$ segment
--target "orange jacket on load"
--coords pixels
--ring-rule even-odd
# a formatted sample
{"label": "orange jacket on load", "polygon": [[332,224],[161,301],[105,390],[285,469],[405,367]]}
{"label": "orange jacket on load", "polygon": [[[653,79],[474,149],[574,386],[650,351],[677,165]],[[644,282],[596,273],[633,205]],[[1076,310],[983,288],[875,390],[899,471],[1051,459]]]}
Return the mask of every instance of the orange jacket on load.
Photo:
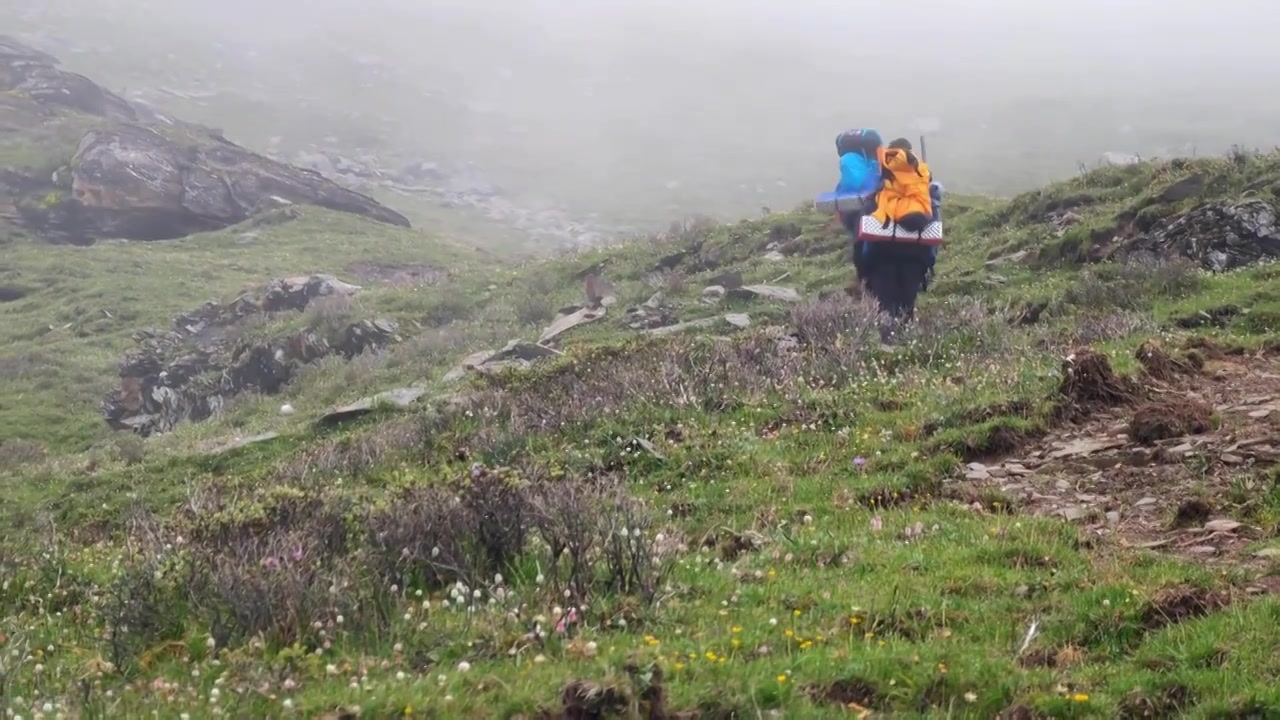
{"label": "orange jacket on load", "polygon": [[932,216],[932,202],[929,192],[931,177],[927,164],[917,159],[914,155],[902,149],[880,147],[878,151],[878,158],[883,169],[884,181],[876,199],[877,206],[872,215],[885,226],[890,220],[897,222],[912,214],[922,214],[927,218]]}

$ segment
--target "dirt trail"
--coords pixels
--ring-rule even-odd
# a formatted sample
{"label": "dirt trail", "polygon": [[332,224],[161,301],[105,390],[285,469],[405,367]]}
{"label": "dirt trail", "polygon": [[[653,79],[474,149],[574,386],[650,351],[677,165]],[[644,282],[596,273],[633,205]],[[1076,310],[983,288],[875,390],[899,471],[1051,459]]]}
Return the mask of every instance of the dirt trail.
{"label": "dirt trail", "polygon": [[[1062,423],[1015,454],[992,462],[968,464],[965,480],[978,488],[999,490],[1022,513],[1056,517],[1083,526],[1106,544],[1168,552],[1206,562],[1253,566],[1260,570],[1280,560],[1280,549],[1257,549],[1265,531],[1251,515],[1272,489],[1266,471],[1280,459],[1280,359],[1272,355],[1226,354],[1208,345],[1186,360],[1163,356],[1150,363],[1135,387],[1143,397],[1084,414],[1084,418]],[[1280,590],[1280,578],[1259,578],[1256,590]]]}

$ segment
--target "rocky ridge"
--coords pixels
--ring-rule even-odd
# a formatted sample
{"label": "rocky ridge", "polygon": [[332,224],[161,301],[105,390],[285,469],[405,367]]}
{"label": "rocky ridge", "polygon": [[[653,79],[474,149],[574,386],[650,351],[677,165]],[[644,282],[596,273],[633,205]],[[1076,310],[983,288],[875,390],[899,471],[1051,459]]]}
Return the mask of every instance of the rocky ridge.
{"label": "rocky ridge", "polygon": [[315,172],[267,158],[228,141],[217,130],[182,121],[129,102],[83,76],[59,69],[56,58],[0,35],[0,219],[12,220],[51,242],[87,244],[103,239],[160,240],[228,227],[265,210],[289,204],[309,204],[364,216],[376,221],[408,227],[408,219],[367,196],[341,186]]}

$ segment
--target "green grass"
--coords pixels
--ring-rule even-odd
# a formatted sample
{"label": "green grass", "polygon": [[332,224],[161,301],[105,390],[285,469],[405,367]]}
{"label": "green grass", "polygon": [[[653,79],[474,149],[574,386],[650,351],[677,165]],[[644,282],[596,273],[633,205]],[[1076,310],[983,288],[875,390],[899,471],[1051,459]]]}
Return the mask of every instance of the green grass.
{"label": "green grass", "polygon": [[[370,717],[747,717],[828,717],[858,706],[892,717],[1269,717],[1280,705],[1276,596],[1244,593],[1260,574],[1239,562],[1207,567],[1155,551],[1128,550],[1061,521],[1024,515],[997,489],[980,490],[960,479],[963,464],[1051,430],[1060,359],[1079,341],[1109,352],[1118,371],[1135,371],[1134,348],[1154,336],[1171,346],[1192,334],[1259,348],[1272,340],[1277,300],[1274,265],[1210,277],[1179,264],[1078,266],[1079,252],[1044,255],[1056,239],[1043,214],[1066,198],[1095,226],[1134,208],[1197,168],[1222,174],[1211,195],[1228,199],[1272,174],[1274,158],[1109,170],[1004,202],[959,197],[948,204],[953,236],[910,342],[894,353],[880,350],[858,305],[816,298],[849,282],[842,231],[805,210],[514,267],[403,231],[315,210],[241,245],[240,228],[177,242],[65,248],[10,242],[0,285],[31,289],[27,296],[1,305],[0,439],[41,443],[45,457],[1,474],[0,557],[0,704],[25,717],[316,717],[353,708]],[[381,356],[308,367],[280,396],[239,398],[223,416],[127,447],[103,428],[94,408],[132,331],[278,276],[315,272],[369,285],[356,312],[401,321],[407,340]],[[604,320],[570,331],[558,343],[567,356],[523,371],[443,386],[439,378],[467,352],[536,336],[554,309],[581,300],[581,271],[599,264],[620,298]],[[699,334],[643,339],[623,325],[624,310],[660,291],[682,321],[736,310],[750,314],[754,327],[722,339]],[[327,429],[313,423],[331,405],[416,380],[444,399]],[[701,301],[702,288],[726,270],[799,289],[807,302]],[[449,266],[455,275],[425,289],[390,288],[343,274],[355,262]],[[1279,505],[1272,476],[1243,474],[1230,502],[1268,510]],[[576,574],[550,548],[564,534],[591,547]],[[1227,304],[1247,309],[1208,327],[1182,327],[1181,319]],[[232,438],[271,430],[280,438],[226,453],[210,452]],[[307,324],[305,315],[278,318],[260,331],[280,334]],[[1042,302],[1039,323],[1011,326],[1010,316]],[[1032,260],[988,269],[987,261],[1025,248]],[[581,606],[580,621],[561,634],[555,622],[568,606]],[[791,351],[773,327],[802,336]]]}

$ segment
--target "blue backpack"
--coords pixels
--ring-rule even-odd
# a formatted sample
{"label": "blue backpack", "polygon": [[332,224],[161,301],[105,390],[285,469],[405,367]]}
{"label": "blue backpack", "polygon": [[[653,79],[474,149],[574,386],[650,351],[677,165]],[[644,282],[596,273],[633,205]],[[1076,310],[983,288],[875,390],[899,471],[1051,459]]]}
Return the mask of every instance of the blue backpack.
{"label": "blue backpack", "polygon": [[879,163],[874,157],[868,158],[857,152],[850,152],[840,156],[840,177],[835,190],[837,195],[870,195],[875,193],[878,189],[881,178],[881,171]]}
{"label": "blue backpack", "polygon": [[841,133],[836,137],[835,142],[840,164],[840,175],[835,191],[819,195],[816,206],[820,212],[859,213],[866,211],[868,204],[873,203],[881,181],[881,170],[876,150],[882,145],[882,139],[878,132],[872,129],[853,129]]}

